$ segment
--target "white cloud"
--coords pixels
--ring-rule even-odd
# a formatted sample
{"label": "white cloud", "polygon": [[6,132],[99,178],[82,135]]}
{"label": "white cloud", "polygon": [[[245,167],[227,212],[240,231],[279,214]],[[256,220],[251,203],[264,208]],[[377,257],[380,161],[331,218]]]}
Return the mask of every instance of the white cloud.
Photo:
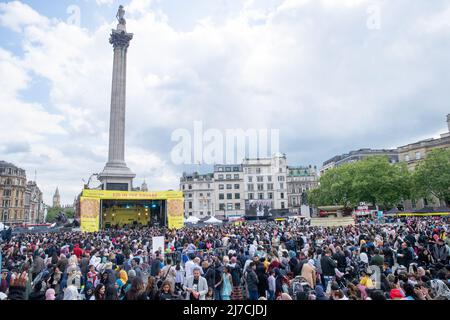
{"label": "white cloud", "polygon": [[46,26],[48,25],[49,21],[47,18],[41,15],[34,10],[29,6],[19,1],[13,1],[6,3],[0,3],[0,12],[3,12],[0,16],[0,25],[11,29],[17,32],[21,32],[22,28],[32,24]]}

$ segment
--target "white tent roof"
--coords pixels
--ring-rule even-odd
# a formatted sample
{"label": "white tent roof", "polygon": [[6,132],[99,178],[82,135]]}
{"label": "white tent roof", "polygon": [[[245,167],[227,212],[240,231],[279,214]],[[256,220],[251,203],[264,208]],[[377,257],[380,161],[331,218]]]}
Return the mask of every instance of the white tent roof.
{"label": "white tent roof", "polygon": [[194,216],[188,216],[190,217],[186,219],[185,222],[188,223],[197,223],[200,219]]}
{"label": "white tent roof", "polygon": [[205,223],[212,224],[217,223],[215,224],[219,223],[222,223],[222,221],[218,219],[213,216],[214,217],[212,217],[205,221]]}

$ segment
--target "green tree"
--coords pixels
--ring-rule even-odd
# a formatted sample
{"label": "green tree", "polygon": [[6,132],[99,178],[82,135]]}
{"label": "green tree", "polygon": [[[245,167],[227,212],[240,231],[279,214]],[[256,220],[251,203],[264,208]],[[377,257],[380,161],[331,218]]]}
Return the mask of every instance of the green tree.
{"label": "green tree", "polygon": [[447,206],[450,206],[450,149],[436,149],[429,152],[424,160],[420,163],[418,165],[413,175],[413,185],[414,195],[417,197],[423,197],[428,198],[432,196],[444,201]]}
{"label": "green tree", "polygon": [[327,205],[341,205],[347,208],[355,207],[360,202],[367,202],[385,209],[391,208],[404,200],[409,198],[411,194],[411,176],[405,164],[390,164],[388,157],[370,157],[360,161],[347,164],[328,170],[320,179],[320,188],[313,190],[309,193],[310,203],[316,206]]}

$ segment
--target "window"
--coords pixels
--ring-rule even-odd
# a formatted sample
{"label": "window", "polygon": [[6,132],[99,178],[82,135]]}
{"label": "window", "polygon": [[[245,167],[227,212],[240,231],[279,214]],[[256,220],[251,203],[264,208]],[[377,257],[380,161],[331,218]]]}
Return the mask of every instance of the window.
{"label": "window", "polygon": [[254,185],[253,184],[249,184],[248,183],[247,188],[249,191],[253,191],[254,189]]}
{"label": "window", "polygon": [[233,204],[227,204],[227,210],[233,210]]}
{"label": "window", "polygon": [[262,184],[257,184],[257,190],[259,191],[263,191],[264,189],[264,185]]}
{"label": "window", "polygon": [[232,184],[227,184],[226,187],[227,190],[231,190],[232,188]]}
{"label": "window", "polygon": [[257,182],[263,182],[263,176],[258,176],[257,178]]}
{"label": "window", "polygon": [[258,198],[259,200],[263,200],[264,198],[264,193],[258,193]]}
{"label": "window", "polygon": [[267,189],[269,190],[273,190],[273,183],[269,183],[271,184],[267,184]]}
{"label": "window", "polygon": [[269,199],[273,199],[273,194],[274,193],[270,192],[269,191],[268,196]]}
{"label": "window", "polygon": [[421,158],[421,153],[420,152],[416,152],[415,156],[416,154],[416,160],[420,160]]}
{"label": "window", "polygon": [[285,203],[283,202],[281,202],[281,209],[285,209]]}
{"label": "window", "polygon": [[200,211],[200,215],[204,216],[203,215],[203,211]]}
{"label": "window", "polygon": [[224,185],[223,184],[219,184],[219,190],[223,190],[224,189]]}
{"label": "window", "polygon": [[279,173],[282,173],[283,172],[282,169],[283,168],[279,168]]}
{"label": "window", "polygon": [[280,185],[280,189],[284,189],[284,184],[282,183],[278,184]]}
{"label": "window", "polygon": [[182,186],[182,190],[185,190],[185,185],[183,184]]}
{"label": "window", "polygon": [[209,210],[207,213],[208,216],[211,216],[211,212]]}
{"label": "window", "polygon": [[218,179],[223,180],[224,176],[223,174],[219,174],[218,177]]}
{"label": "window", "polygon": [[272,182],[272,176],[267,176],[267,180],[268,182]]}
{"label": "window", "polygon": [[239,174],[234,174],[234,179],[237,180],[239,179]]}
{"label": "window", "polygon": [[192,185],[188,185],[188,189],[191,190],[192,189]]}
{"label": "window", "polygon": [[256,168],[256,174],[260,174],[261,172],[261,168]]}
{"label": "window", "polygon": [[221,203],[220,205],[219,203],[219,209],[220,211],[224,211],[225,209],[225,204]]}
{"label": "window", "polygon": [[225,167],[225,171],[227,172],[231,172],[231,167]]}
{"label": "window", "polygon": [[221,193],[219,195],[219,200],[224,200],[224,195],[225,194]]}
{"label": "window", "polygon": [[210,193],[207,193],[207,197],[210,197]]}
{"label": "window", "polygon": [[252,168],[247,168],[247,172],[248,174],[252,174]]}
{"label": "window", "polygon": [[278,181],[280,182],[284,181],[284,176],[278,176]]}
{"label": "window", "polygon": [[252,177],[250,175],[248,178],[248,182],[252,182]]}
{"label": "window", "polygon": [[254,194],[252,193],[250,193],[248,194],[249,200],[253,200],[254,198]]}
{"label": "window", "polygon": [[4,196],[6,197],[11,195],[11,190],[7,189],[5,189],[3,195]]}
{"label": "window", "polygon": [[227,200],[232,200],[232,198],[233,194],[231,193],[227,193]]}
{"label": "window", "polygon": [[218,167],[218,171],[221,172],[223,171],[223,167]]}
{"label": "window", "polygon": [[192,193],[189,193],[188,196],[188,198],[192,198]]}
{"label": "window", "polygon": [[238,184],[234,184],[234,189],[238,189],[236,190],[240,189],[240,185]]}
{"label": "window", "polygon": [[280,193],[281,200],[282,199],[284,199],[284,193]]}
{"label": "window", "polygon": [[18,207],[19,206],[19,202],[17,198],[15,201],[15,207]]}
{"label": "window", "polygon": [[240,203],[236,203],[235,206],[235,210],[240,210],[241,206],[240,208]]}
{"label": "window", "polygon": [[231,174],[226,174],[226,179],[229,180],[231,179]]}
{"label": "window", "polygon": [[192,209],[192,202],[188,202],[188,208],[191,209]]}
{"label": "window", "polygon": [[408,161],[406,162],[410,161],[410,159],[409,155],[405,155],[405,161]]}
{"label": "window", "polygon": [[239,193],[235,193],[235,199],[240,199],[240,194]]}
{"label": "window", "polygon": [[203,197],[203,193],[200,193],[199,196],[202,197]]}

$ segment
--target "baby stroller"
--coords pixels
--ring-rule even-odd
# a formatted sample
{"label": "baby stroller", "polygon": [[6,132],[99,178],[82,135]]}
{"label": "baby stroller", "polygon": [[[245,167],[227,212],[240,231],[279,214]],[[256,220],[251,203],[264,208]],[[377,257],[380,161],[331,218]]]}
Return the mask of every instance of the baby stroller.
{"label": "baby stroller", "polygon": [[307,300],[309,299],[309,295],[313,290],[305,278],[300,276],[297,276],[292,280],[290,288],[290,294],[294,301],[295,300]]}

